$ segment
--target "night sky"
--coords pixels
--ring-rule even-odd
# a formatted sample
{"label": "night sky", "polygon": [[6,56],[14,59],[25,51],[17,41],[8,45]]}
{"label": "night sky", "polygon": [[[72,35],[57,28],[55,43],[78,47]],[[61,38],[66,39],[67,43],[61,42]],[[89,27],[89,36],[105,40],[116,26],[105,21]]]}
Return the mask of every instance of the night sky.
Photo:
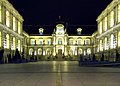
{"label": "night sky", "polygon": [[[69,34],[76,34],[76,29],[79,27],[83,29],[83,34],[91,34],[95,31],[97,30],[97,24],[96,20],[97,18],[100,14],[107,6],[112,0],[9,0],[9,1],[15,8],[23,17],[24,19],[24,23],[23,28],[27,33],[32,34],[37,34],[40,27],[44,28],[44,33],[47,34],[52,34],[53,30],[58,22],[64,22],[64,23],[67,28],[68,35]],[[59,16],[61,16],[61,18],[59,21]]]}

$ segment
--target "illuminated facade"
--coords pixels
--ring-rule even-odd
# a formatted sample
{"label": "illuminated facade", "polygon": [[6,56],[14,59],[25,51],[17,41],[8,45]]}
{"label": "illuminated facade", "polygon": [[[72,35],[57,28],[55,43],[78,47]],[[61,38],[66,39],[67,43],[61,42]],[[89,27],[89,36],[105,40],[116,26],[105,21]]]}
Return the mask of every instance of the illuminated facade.
{"label": "illuminated facade", "polygon": [[12,5],[6,0],[0,0],[0,49],[4,49],[4,60],[8,59],[6,58],[8,54],[14,55],[16,49],[17,47],[19,51],[22,52],[22,43],[23,45],[22,40],[23,42],[22,27],[23,20],[22,16],[17,12],[19,11],[16,11]]}
{"label": "illuminated facade", "polygon": [[90,56],[94,53],[98,58],[98,60],[101,56],[101,54],[104,54],[106,59],[110,59],[114,60],[115,54],[117,49],[120,54],[120,1],[118,0],[113,0],[106,8],[98,17],[97,20],[98,26],[98,30],[91,35],[85,35],[81,34],[82,29],[80,28],[78,28],[76,29],[78,33],[74,35],[71,35],[67,34],[67,27],[64,26],[67,26],[61,23],[56,24],[55,28],[53,28],[53,34],[49,35],[45,35],[44,32],[45,29],[41,28],[39,30],[39,34],[32,34],[30,35],[25,32],[22,27],[23,22],[23,18],[22,17],[7,0],[0,0],[0,49],[4,49],[5,50],[4,57],[7,57],[8,54],[14,55],[14,52],[17,47],[21,54],[21,52],[24,52],[24,56],[28,59],[34,55],[38,59],[42,58],[43,59],[47,59],[49,56],[51,60],[57,55],[61,60],[63,55],[67,58],[72,57],[72,59],[76,60],[81,54],[84,56],[90,55]]}
{"label": "illuminated facade", "polygon": [[[103,53],[105,55],[106,59],[110,59],[114,60],[116,58],[114,58],[116,54],[115,55],[116,51],[116,48],[120,54],[120,0],[113,0],[102,13],[98,16],[97,20],[98,26],[98,34],[96,40],[97,38],[97,49],[98,49],[96,53],[99,53],[98,57],[99,56],[100,58],[100,54]],[[108,57],[110,58],[107,58]]]}

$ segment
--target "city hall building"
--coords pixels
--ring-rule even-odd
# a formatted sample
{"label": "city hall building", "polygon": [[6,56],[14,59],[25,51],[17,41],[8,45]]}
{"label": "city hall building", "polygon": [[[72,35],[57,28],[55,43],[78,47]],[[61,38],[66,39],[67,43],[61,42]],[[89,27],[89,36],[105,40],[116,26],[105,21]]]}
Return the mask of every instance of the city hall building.
{"label": "city hall building", "polygon": [[29,34],[24,31],[23,30],[23,23],[24,19],[22,17],[18,12],[8,1],[9,0],[0,0],[0,49],[4,49],[4,60],[6,60],[8,54],[11,54],[11,56],[14,56],[16,48],[18,49],[20,53],[24,52],[24,54],[25,58],[30,59],[31,56],[37,57],[38,61],[40,59],[46,60],[49,56],[49,59],[53,60],[55,56],[58,56],[59,59],[62,59],[62,56],[64,56],[68,59],[70,58],[73,60],[77,60],[80,55],[84,56],[84,57],[93,55],[94,54],[96,55],[97,59],[100,59],[101,58],[101,54],[104,54],[105,58],[105,59],[114,60],[116,49],[120,54],[120,1],[118,0],[113,0],[106,8],[98,17],[96,21],[97,21],[98,26],[97,31],[90,35],[85,35],[81,34],[83,28],[76,28],[77,34],[75,35],[71,35],[67,34],[67,27],[64,26],[67,26],[63,23],[57,23],[53,29],[53,33],[50,35],[48,35],[44,34],[45,28],[38,28],[39,32],[39,34]]}

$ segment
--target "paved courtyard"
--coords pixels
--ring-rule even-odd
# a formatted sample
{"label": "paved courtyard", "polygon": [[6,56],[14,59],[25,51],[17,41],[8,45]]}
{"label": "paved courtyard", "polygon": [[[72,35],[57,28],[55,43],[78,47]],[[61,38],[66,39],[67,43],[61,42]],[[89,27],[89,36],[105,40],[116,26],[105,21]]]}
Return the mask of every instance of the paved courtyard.
{"label": "paved courtyard", "polygon": [[32,63],[16,64],[1,64],[0,67],[0,86],[120,86],[120,68],[100,67],[80,67],[78,66],[78,62],[74,61],[41,61],[39,62]]}

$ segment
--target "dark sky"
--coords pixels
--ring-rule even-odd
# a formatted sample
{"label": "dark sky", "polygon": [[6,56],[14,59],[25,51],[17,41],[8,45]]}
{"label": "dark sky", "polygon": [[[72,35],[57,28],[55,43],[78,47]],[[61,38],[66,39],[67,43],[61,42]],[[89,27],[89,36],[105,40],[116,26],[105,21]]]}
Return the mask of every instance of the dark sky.
{"label": "dark sky", "polygon": [[112,0],[9,0],[10,4],[11,2],[12,4],[18,12],[22,15],[24,19],[24,23],[23,27],[26,32],[30,34],[37,34],[40,27],[43,27],[44,29],[44,33],[46,34],[50,33],[50,35],[53,31],[54,26],[55,28],[56,22],[59,22],[59,16],[61,16],[61,21],[62,21],[66,24],[67,21],[67,30],[69,34],[76,34],[76,30],[79,26],[80,27],[83,29],[83,34],[92,34],[95,30],[96,32],[97,27],[96,20],[98,16],[106,7]]}

